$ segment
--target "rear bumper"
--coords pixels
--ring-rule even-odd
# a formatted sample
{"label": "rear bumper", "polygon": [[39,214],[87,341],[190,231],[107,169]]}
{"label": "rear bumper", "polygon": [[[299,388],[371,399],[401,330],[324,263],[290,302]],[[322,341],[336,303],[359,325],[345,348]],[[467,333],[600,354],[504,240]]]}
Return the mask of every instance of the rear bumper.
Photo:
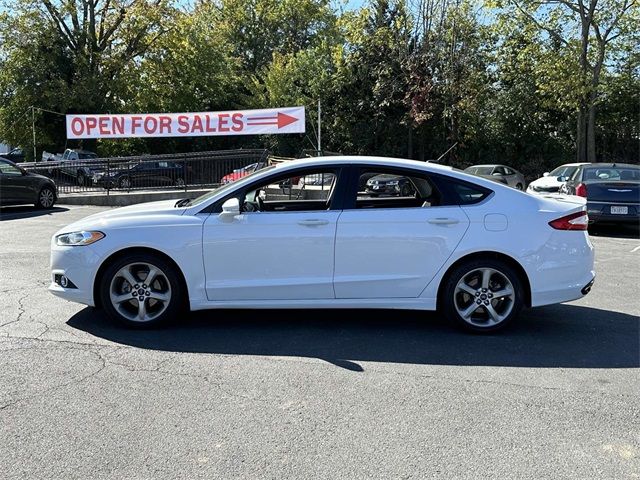
{"label": "rear bumper", "polygon": [[[589,217],[590,223],[600,222],[605,223],[625,223],[636,224],[640,223],[640,204],[616,203],[591,202],[587,201],[587,210]],[[627,207],[628,214],[611,214],[611,207]]]}

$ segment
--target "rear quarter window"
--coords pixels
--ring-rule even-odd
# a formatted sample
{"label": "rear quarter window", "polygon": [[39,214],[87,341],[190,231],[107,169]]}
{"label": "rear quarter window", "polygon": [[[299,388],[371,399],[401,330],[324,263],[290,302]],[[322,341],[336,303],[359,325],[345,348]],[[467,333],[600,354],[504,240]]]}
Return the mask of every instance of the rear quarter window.
{"label": "rear quarter window", "polygon": [[433,178],[440,190],[445,194],[444,205],[470,205],[479,203],[488,197],[493,191],[485,187],[459,180],[439,176]]}

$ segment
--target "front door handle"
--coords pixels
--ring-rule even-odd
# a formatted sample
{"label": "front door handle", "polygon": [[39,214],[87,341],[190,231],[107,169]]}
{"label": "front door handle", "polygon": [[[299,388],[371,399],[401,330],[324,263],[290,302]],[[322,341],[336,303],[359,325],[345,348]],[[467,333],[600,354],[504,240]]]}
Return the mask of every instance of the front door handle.
{"label": "front door handle", "polygon": [[308,226],[317,226],[326,225],[330,222],[328,220],[314,219],[308,219],[299,221],[298,222],[299,225]]}
{"label": "front door handle", "polygon": [[459,223],[459,220],[454,218],[433,218],[435,219],[430,219],[429,218],[428,223],[432,224],[441,225],[448,225],[455,224]]}

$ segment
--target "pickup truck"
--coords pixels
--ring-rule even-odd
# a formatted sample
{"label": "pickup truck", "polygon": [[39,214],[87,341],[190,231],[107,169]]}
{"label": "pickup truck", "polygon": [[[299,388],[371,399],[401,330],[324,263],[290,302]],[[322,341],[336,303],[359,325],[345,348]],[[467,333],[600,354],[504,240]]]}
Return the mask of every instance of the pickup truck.
{"label": "pickup truck", "polygon": [[42,157],[43,161],[55,162],[58,163],[49,170],[52,171],[57,171],[74,178],[79,186],[84,186],[91,183],[93,174],[98,171],[103,169],[93,161],[97,159],[97,153],[79,149],[66,149],[63,154],[52,154],[48,152],[43,152]]}

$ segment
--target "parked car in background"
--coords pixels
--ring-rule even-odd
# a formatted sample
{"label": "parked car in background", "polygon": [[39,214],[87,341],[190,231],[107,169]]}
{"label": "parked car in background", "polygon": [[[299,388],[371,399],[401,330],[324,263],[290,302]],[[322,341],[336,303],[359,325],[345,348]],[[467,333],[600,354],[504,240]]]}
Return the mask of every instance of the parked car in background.
{"label": "parked car in background", "polygon": [[47,152],[43,152],[42,157],[43,161],[57,162],[57,164],[52,166],[48,172],[52,174],[58,172],[73,177],[78,185],[83,186],[90,184],[94,173],[95,173],[103,168],[97,160],[97,153],[80,149],[66,149],[63,154],[51,154]]}
{"label": "parked car in background", "polygon": [[252,173],[265,167],[267,163],[261,162],[257,162],[259,163],[254,163],[241,168],[237,169],[221,178],[220,183],[225,184],[230,183],[246,176]]}
{"label": "parked car in background", "polygon": [[580,166],[567,181],[560,192],[587,198],[587,209],[590,222],[604,222],[640,224],[640,166],[632,164],[612,163],[594,163]]}
{"label": "parked car in background", "polygon": [[581,166],[588,165],[588,163],[572,163],[562,165],[550,172],[545,172],[542,177],[530,183],[527,189],[527,193],[538,194],[543,194],[559,192],[560,189],[564,184],[576,171]]}
{"label": "parked car in background", "polygon": [[0,159],[0,205],[13,205],[32,204],[39,208],[52,208],[57,199],[57,191],[55,183],[49,178],[35,173],[28,172],[9,160],[4,159]]}
{"label": "parked car in background", "polygon": [[25,161],[25,154],[22,148],[17,147],[5,153],[0,153],[0,158],[4,159],[9,160],[15,163],[20,163]]}
{"label": "parked car in background", "polygon": [[140,186],[155,187],[172,185],[178,187],[184,187],[190,176],[191,166],[176,162],[168,161],[146,161],[138,163],[113,166],[113,170],[96,172],[93,176],[93,183],[104,188],[115,188],[115,187],[127,189]]}
{"label": "parked car in background", "polygon": [[489,165],[476,165],[466,168],[464,171],[471,174],[506,184],[519,190],[524,190],[526,186],[526,181],[524,175],[511,167],[503,165],[491,164]]}
{"label": "parked car in background", "polygon": [[366,181],[365,193],[372,196],[386,195],[407,197],[415,194],[415,189],[409,178],[391,174],[383,174],[370,177]]}

